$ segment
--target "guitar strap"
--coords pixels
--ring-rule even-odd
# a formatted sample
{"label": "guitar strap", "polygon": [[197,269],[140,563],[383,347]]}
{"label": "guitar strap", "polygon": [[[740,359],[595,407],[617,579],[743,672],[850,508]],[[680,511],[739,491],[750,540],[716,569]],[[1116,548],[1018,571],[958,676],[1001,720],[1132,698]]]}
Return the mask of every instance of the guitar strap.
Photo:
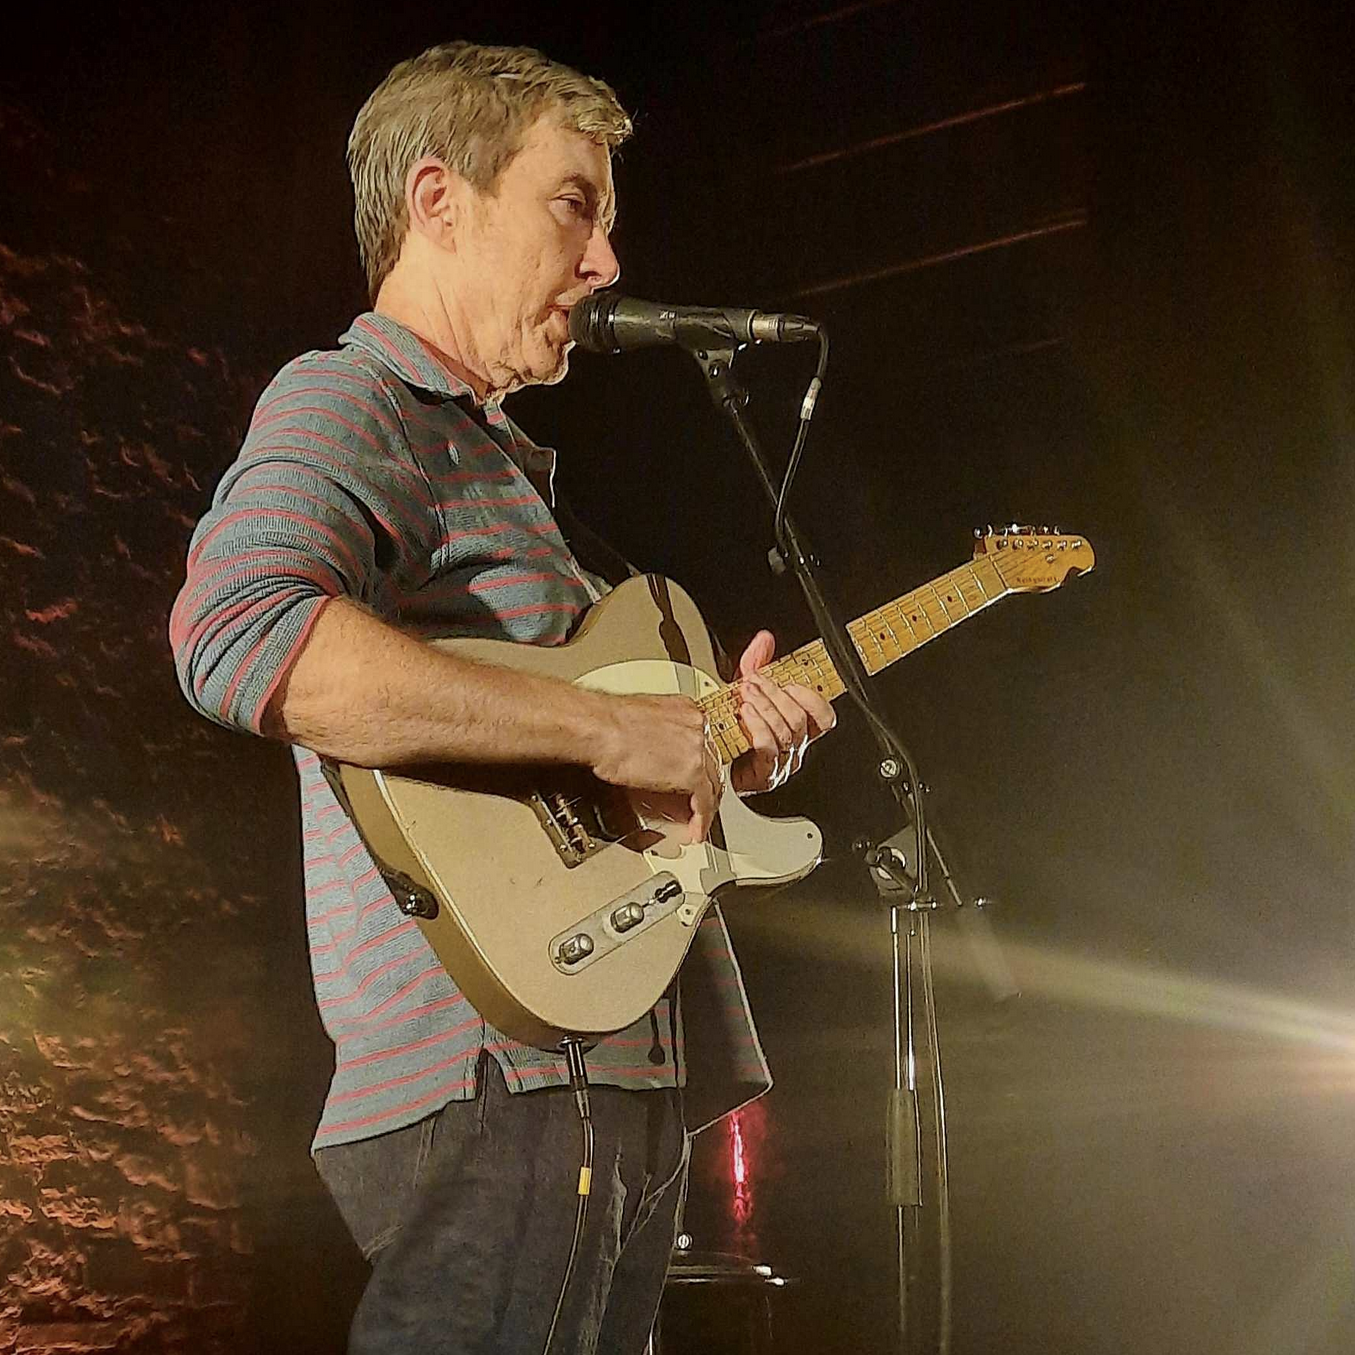
{"label": "guitar strap", "polygon": [[[597,575],[613,588],[628,578],[639,576],[642,572],[614,547],[580,520],[564,498],[556,492],[554,513],[566,543],[584,568]],[[732,678],[734,670],[727,654],[714,632],[709,631],[719,673],[728,681]]]}
{"label": "guitar strap", "polygon": [[610,544],[580,520],[564,498],[557,491],[554,513],[567,545],[585,568],[601,577],[612,587],[630,577],[638,576],[641,572]]}

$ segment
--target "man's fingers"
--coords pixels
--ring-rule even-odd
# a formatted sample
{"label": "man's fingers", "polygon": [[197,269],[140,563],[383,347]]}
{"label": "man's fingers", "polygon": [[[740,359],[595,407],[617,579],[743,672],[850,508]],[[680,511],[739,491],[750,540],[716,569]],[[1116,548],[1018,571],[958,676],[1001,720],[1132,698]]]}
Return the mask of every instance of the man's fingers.
{"label": "man's fingers", "polygon": [[701,806],[702,797],[694,794],[690,801],[690,814],[688,824],[688,844],[693,845],[704,841],[708,833],[710,824]]}
{"label": "man's fingers", "polygon": [[741,677],[748,677],[770,662],[775,652],[775,641],[770,631],[761,630],[753,636],[739,661],[739,672]]}
{"label": "man's fingers", "polygon": [[797,683],[776,690],[783,701],[791,705],[797,713],[790,717],[799,729],[800,711],[804,718],[804,731],[810,741],[833,728],[836,722],[836,714],[831,704],[823,697],[812,689]]}
{"label": "man's fingers", "polygon": [[691,796],[688,840],[691,845],[704,841],[709,834],[719,802],[722,787],[718,762],[712,767],[713,759],[708,759],[704,779]]}
{"label": "man's fingers", "polygon": [[803,738],[807,722],[805,712],[792,701],[783,697],[779,702],[764,686],[775,686],[764,679],[753,678],[745,681],[743,688],[743,706],[740,712],[748,723],[762,726],[747,729],[751,737],[767,730],[771,739],[770,744],[760,744],[754,736],[754,745],[774,754],[787,752]]}

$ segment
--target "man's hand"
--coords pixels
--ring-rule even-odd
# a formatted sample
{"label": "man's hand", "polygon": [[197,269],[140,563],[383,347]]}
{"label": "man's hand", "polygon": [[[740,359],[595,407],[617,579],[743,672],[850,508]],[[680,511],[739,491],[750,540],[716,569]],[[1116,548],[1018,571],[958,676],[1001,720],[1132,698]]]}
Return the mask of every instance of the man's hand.
{"label": "man's hand", "polygon": [[[713,822],[722,788],[720,763],[700,708],[687,697],[662,695],[605,696],[605,717],[592,770],[599,778],[610,783],[654,793],[649,802],[678,822],[687,819],[690,843],[704,840]],[[734,688],[739,697],[739,720],[753,748],[733,762],[729,784],[743,795],[777,788],[799,768],[809,743],[834,726],[836,718],[830,703],[810,688],[796,684],[781,688],[759,672],[774,657],[774,638],[763,630],[754,637],[741,658]],[[662,810],[665,797],[671,811]]]}
{"label": "man's hand", "polygon": [[[722,788],[721,767],[700,708],[687,697],[663,695],[609,696],[600,748],[591,770],[608,783],[659,793],[649,798],[651,805],[676,821],[687,820],[691,844],[705,839],[714,820]],[[662,804],[665,795],[671,803],[671,814]]]}
{"label": "man's hand", "polygon": [[833,727],[837,720],[831,704],[815,691],[802,685],[778,686],[759,672],[772,660],[776,645],[770,632],[762,630],[753,637],[739,661],[739,677],[734,686],[740,697],[739,720],[753,748],[732,763],[731,784],[740,795],[775,789],[799,768],[809,744]]}

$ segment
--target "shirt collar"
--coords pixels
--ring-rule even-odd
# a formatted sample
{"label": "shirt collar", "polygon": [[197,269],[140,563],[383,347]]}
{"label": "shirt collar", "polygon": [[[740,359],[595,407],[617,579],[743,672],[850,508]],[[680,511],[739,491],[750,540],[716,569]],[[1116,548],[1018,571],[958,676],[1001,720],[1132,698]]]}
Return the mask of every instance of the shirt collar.
{"label": "shirt collar", "polygon": [[[413,331],[388,316],[370,311],[357,316],[349,328],[339,339],[340,344],[356,347],[374,357],[403,381],[441,396],[479,403],[472,387],[448,370]],[[553,481],[557,457],[553,449],[539,447],[524,436],[508,418],[497,399],[484,401],[482,408],[487,423],[508,433],[519,467],[544,486],[543,498],[553,504]]]}
{"label": "shirt collar", "polygon": [[[347,331],[338,339],[341,344],[357,347],[374,357],[404,381],[436,394],[456,399],[468,398],[478,404],[473,388],[446,368],[415,333],[390,317],[370,311],[357,316]],[[498,411],[498,401],[485,401],[486,413]]]}

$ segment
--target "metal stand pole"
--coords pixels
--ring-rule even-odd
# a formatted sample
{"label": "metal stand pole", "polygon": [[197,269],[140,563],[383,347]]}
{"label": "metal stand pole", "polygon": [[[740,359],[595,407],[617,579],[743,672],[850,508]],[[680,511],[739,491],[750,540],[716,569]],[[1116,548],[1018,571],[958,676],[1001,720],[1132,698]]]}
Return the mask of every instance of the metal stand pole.
{"label": "metal stand pole", "polygon": [[914,1037],[911,948],[916,916],[910,913],[904,941],[901,995],[900,948],[900,908],[896,902],[890,908],[895,1011],[904,1013],[903,1024],[896,1022],[894,1048],[894,1087],[891,1097],[887,1127],[889,1151],[889,1196],[895,1208],[898,1286],[898,1327],[902,1351],[907,1351],[910,1242],[916,1231],[916,1214],[909,1214],[922,1206],[920,1125],[916,1091],[916,1063]]}
{"label": "metal stand pole", "polygon": [[[921,1155],[912,1004],[912,941],[919,911],[937,907],[927,888],[928,835],[925,823],[921,781],[908,753],[870,697],[863,664],[821,588],[817,562],[792,517],[781,512],[777,543],[768,556],[775,570],[791,568],[846,692],[866,719],[881,751],[877,771],[901,812],[905,826],[897,835],[865,853],[878,889],[906,897],[907,903],[891,898],[891,930],[893,943],[895,1066],[887,1129],[889,1194],[896,1211],[898,1318],[897,1347],[899,1355],[909,1353],[908,1296],[911,1237],[906,1211],[921,1210]],[[778,492],[753,429],[743,413],[748,397],[732,374],[731,365],[739,346],[731,342],[725,346],[693,347],[690,351],[704,372],[714,404],[729,418],[773,507],[777,508]],[[939,1094],[941,1079],[939,1044],[933,1039],[930,1052],[933,1064],[933,1084]],[[900,960],[898,912],[912,913]],[[922,953],[924,991],[931,993],[930,947]],[[945,1162],[944,1122],[938,1123],[938,1162]],[[942,1169],[939,1204],[944,1216],[949,1212]],[[943,1276],[949,1273],[949,1256],[943,1257]],[[949,1247],[948,1216],[942,1233]],[[948,1314],[940,1326],[949,1335]]]}

